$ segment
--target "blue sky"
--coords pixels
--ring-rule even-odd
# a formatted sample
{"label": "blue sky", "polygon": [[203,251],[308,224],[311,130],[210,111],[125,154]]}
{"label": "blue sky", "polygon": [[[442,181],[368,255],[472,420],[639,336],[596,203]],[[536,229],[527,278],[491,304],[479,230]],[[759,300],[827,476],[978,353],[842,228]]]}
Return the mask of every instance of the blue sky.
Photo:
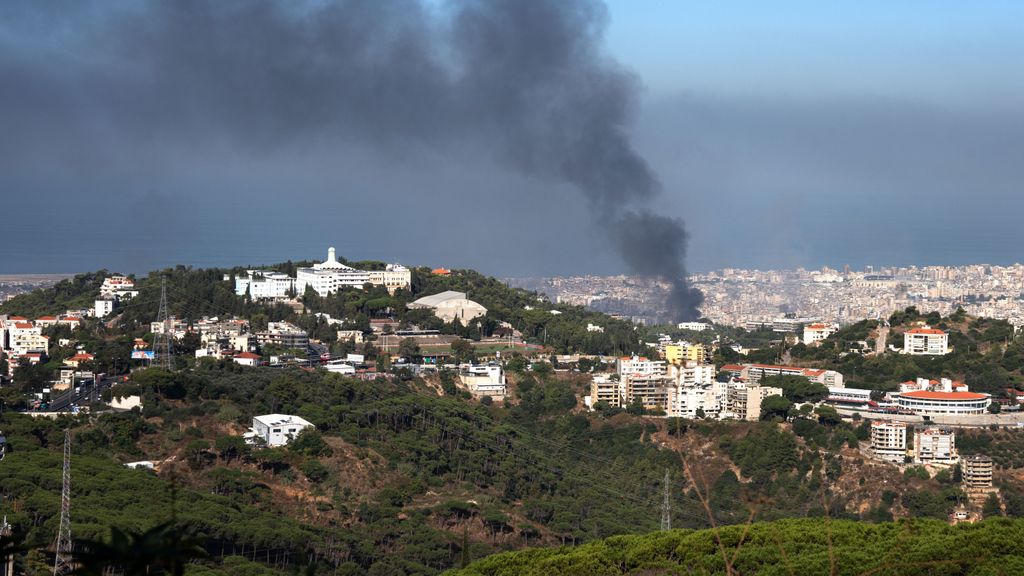
{"label": "blue sky", "polygon": [[1017,106],[1024,95],[1024,74],[1020,73],[1024,51],[1024,2],[990,1],[915,0],[895,1],[872,0],[831,2],[782,0],[770,2],[725,0],[709,1],[610,0],[609,50],[641,77],[651,96],[684,92],[763,96],[828,97],[875,96],[956,106]]}

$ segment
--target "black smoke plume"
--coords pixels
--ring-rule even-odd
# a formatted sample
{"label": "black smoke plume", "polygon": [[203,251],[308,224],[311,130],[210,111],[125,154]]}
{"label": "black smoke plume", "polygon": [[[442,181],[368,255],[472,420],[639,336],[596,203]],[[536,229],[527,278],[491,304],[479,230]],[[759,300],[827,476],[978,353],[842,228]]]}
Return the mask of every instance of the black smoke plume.
{"label": "black smoke plume", "polygon": [[[688,285],[684,263],[687,239],[682,220],[651,211],[661,186],[627,135],[637,92],[637,81],[601,51],[607,15],[604,5],[592,0],[457,0],[439,6],[417,0],[351,0],[292,2],[261,0],[167,0],[137,3],[66,3],[32,0],[0,7],[0,18],[10,22],[63,19],[68,26],[52,26],[59,46],[48,53],[4,49],[0,34],[0,108],[7,136],[0,136],[0,153],[10,161],[36,153],[53,154],[54,140],[34,134],[94,133],[154,152],[211,141],[260,155],[284,145],[321,149],[342,142],[377,147],[396,156],[429,147],[472,143],[490,150],[510,168],[538,179],[570,184],[581,192],[593,215],[633,273],[665,278],[674,284],[669,307],[675,319],[695,319],[702,294]],[[93,150],[66,150],[66,154],[94,167]]]}

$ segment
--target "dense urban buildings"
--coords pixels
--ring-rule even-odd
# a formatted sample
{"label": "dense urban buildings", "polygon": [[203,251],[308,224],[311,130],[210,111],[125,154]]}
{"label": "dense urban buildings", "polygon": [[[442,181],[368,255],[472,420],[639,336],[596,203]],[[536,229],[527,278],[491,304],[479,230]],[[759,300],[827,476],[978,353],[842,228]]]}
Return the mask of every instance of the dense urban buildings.
{"label": "dense urban buildings", "polygon": [[[845,325],[865,319],[886,318],[894,312],[913,305],[923,312],[937,311],[946,316],[961,306],[969,315],[1007,320],[1016,326],[1024,325],[1024,265],[999,266],[980,264],[959,266],[868,267],[858,271],[825,267],[819,270],[748,270],[731,268],[691,275],[691,283],[706,295],[701,310],[703,317],[714,322],[731,326],[768,325],[787,314],[799,320]],[[510,279],[511,284],[541,291],[556,301],[589,306],[594,309],[650,322],[667,321],[663,304],[670,286],[664,283],[626,276],[576,276],[568,277]]]}

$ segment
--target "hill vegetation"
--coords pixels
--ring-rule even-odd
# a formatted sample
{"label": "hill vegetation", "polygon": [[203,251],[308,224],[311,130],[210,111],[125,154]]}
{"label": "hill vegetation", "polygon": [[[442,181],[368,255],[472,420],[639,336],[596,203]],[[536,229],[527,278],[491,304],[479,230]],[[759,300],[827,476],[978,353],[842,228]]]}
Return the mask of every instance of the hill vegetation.
{"label": "hill vegetation", "polygon": [[639,536],[619,536],[577,547],[537,549],[495,555],[472,564],[466,568],[449,572],[449,576],[607,576],[633,574],[697,574],[720,575],[759,574],[910,575],[983,575],[1014,574],[1024,572],[1024,552],[1019,543],[1024,536],[1024,520],[994,520],[975,525],[949,526],[936,520],[873,524],[817,519],[804,519],[728,527],[715,530],[675,530]]}

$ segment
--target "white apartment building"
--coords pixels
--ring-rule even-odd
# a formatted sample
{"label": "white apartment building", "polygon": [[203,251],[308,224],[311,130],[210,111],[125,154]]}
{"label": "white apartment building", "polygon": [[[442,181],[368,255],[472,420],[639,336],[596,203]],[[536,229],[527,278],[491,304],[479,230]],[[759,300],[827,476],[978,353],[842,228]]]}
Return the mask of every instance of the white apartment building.
{"label": "white apartment building", "polygon": [[677,387],[707,386],[715,383],[716,373],[714,365],[710,364],[699,364],[695,362],[688,362],[683,365],[668,365],[668,374]]}
{"label": "white apartment building", "polygon": [[115,298],[131,299],[139,293],[135,289],[135,285],[133,280],[125,276],[112,276],[104,279],[100,289],[100,296],[103,298]]}
{"label": "white apartment building", "polygon": [[689,387],[673,387],[669,389],[667,416],[693,419],[701,417],[717,419],[723,417],[723,409],[727,404],[728,400],[729,384],[722,382],[712,382],[711,384]]}
{"label": "white apartment building", "polygon": [[32,353],[40,353],[44,355],[48,353],[49,338],[42,334],[42,328],[26,321],[15,321],[6,324],[7,340],[7,348],[15,357]]}
{"label": "white apartment building", "polygon": [[95,300],[93,312],[94,317],[99,318],[103,318],[112,313],[115,305],[115,300],[112,298],[102,298]]}
{"label": "white apartment building", "polygon": [[937,329],[931,328],[927,326],[911,329],[904,333],[904,344],[903,353],[914,355],[944,355],[950,352],[948,345],[948,334],[944,331]]}
{"label": "white apartment building", "polygon": [[914,442],[915,458],[917,462],[924,464],[934,464],[951,465],[960,461],[955,445],[955,431],[938,428],[925,428],[916,433]]}
{"label": "white apartment building", "polygon": [[827,323],[813,323],[805,326],[803,333],[803,343],[806,345],[813,345],[827,338],[838,331],[838,325]]}
{"label": "white apartment building", "polygon": [[879,459],[900,463],[905,461],[907,446],[907,424],[902,422],[884,421],[872,421],[871,426],[871,449]]}
{"label": "white apartment building", "polygon": [[464,365],[460,367],[459,377],[464,386],[476,397],[489,396],[496,399],[503,399],[506,393],[506,379],[502,368],[497,362],[484,365]]}
{"label": "white apartment building", "polygon": [[237,295],[242,296],[248,293],[253,300],[270,299],[285,299],[296,290],[296,279],[290,277],[283,273],[263,270],[247,270],[244,276],[240,275],[235,278],[235,291]]}
{"label": "white apartment building", "polygon": [[314,425],[298,416],[279,414],[268,414],[253,417],[252,431],[246,435],[247,439],[259,438],[269,447],[273,447],[285,445],[295,438],[301,430]]}

